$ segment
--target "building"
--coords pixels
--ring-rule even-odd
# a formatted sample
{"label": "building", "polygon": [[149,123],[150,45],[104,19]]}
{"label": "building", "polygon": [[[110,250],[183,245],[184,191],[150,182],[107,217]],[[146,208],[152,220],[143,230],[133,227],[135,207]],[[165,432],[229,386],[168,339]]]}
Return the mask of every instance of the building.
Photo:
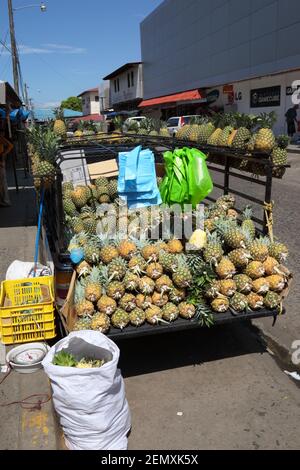
{"label": "building", "polygon": [[100,104],[99,91],[98,87],[96,88],[90,89],[85,91],[81,93],[81,94],[77,96],[82,99],[82,108],[83,116],[87,116],[100,115]]}
{"label": "building", "polygon": [[122,111],[130,111],[128,112],[136,111],[143,98],[143,67],[141,62],[133,62],[131,63],[127,63],[103,78],[103,80],[109,80],[109,107],[114,109],[115,112]]}
{"label": "building", "polygon": [[[151,109],[155,112],[167,109],[169,115],[178,112],[174,95],[184,92],[198,92],[208,101],[207,105],[254,114],[276,110],[278,120],[274,131],[280,133],[286,131],[285,112],[292,106],[296,80],[300,80],[300,43],[297,39],[300,26],[300,4],[299,0],[194,0],[187,2],[180,0],[166,0],[141,23],[141,42],[144,77],[144,102],[140,105],[144,110]],[[186,100],[185,105],[191,104],[193,100]]]}

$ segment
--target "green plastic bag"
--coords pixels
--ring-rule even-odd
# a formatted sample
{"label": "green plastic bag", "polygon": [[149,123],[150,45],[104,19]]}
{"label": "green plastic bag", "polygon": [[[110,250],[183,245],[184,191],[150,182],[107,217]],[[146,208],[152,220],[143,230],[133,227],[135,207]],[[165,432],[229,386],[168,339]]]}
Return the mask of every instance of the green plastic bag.
{"label": "green plastic bag", "polygon": [[176,149],[173,153],[169,151],[164,154],[165,165],[166,171],[166,175],[160,187],[161,196],[164,203],[170,205],[177,203],[182,205],[187,204],[192,204],[194,208],[210,194],[213,189],[213,185],[206,163],[206,155],[197,149],[184,148],[182,149]]}

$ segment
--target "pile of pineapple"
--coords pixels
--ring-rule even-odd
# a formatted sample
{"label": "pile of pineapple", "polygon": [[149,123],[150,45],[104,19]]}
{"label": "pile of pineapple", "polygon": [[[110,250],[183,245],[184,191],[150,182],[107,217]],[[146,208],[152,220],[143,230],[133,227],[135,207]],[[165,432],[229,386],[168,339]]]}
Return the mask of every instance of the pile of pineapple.
{"label": "pile of pineapple", "polygon": [[201,255],[204,261],[213,268],[214,275],[203,287],[203,293],[214,312],[221,313],[230,310],[234,313],[247,312],[247,310],[258,310],[264,308],[269,310],[281,308],[282,300],[282,294],[288,284],[290,273],[284,264],[288,256],[288,248],[281,242],[272,240],[267,236],[257,237],[254,223],[252,219],[252,209],[247,207],[244,211],[241,224],[238,219],[238,213],[234,210],[235,202],[234,196],[222,196],[215,204],[206,209],[205,218],[205,228],[207,232],[207,240]]}
{"label": "pile of pineapple", "polygon": [[172,239],[167,242],[161,241],[152,242],[148,240],[116,239],[102,239],[81,234],[77,238],[77,242],[84,250],[84,260],[76,266],[78,277],[75,290],[74,303],[78,320],[74,326],[74,330],[90,329],[107,333],[111,326],[122,330],[129,325],[139,327],[145,323],[152,325],[174,322],[179,317],[190,320],[195,316],[196,310],[194,305],[188,301],[188,289],[192,287],[193,279],[192,273],[189,267],[182,242],[176,239]]}
{"label": "pile of pineapple", "polygon": [[[273,175],[277,177],[282,177],[285,171],[283,165],[287,165],[287,155],[288,137],[284,135],[279,136],[276,140],[272,129],[276,121],[276,113],[272,112],[268,114],[264,113],[258,116],[235,113],[217,114],[211,118],[205,117],[195,121],[193,124],[182,127],[178,132],[176,138],[180,140],[188,140],[203,145],[210,145],[216,147],[226,147],[244,152],[250,155],[254,152],[265,152],[271,155],[273,164],[282,168],[274,168]],[[236,161],[237,167],[242,170],[251,172],[258,175],[264,175],[265,171],[263,166],[248,159],[248,161]]]}

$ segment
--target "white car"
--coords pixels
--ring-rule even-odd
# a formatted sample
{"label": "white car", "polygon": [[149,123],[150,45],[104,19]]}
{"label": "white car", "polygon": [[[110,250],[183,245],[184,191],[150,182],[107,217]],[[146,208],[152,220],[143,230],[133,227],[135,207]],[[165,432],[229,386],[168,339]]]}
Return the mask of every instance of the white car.
{"label": "white car", "polygon": [[176,135],[179,129],[186,125],[190,124],[191,120],[198,117],[202,117],[204,116],[188,115],[186,116],[172,117],[168,119],[167,123],[167,127],[170,134],[172,136]]}
{"label": "white car", "polygon": [[142,116],[138,116],[134,117],[131,117],[126,119],[123,125],[123,130],[126,132],[132,123],[136,123],[140,128],[140,125],[141,121],[146,119],[146,117]]}

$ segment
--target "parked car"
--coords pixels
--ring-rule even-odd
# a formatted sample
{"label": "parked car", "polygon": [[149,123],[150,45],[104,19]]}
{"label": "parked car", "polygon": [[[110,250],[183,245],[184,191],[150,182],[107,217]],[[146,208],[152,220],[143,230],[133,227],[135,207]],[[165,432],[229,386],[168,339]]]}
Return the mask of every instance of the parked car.
{"label": "parked car", "polygon": [[144,116],[134,116],[136,117],[131,117],[126,119],[123,125],[123,129],[125,133],[126,132],[132,123],[136,123],[138,126],[139,127],[142,120],[144,120],[147,118]]}
{"label": "parked car", "polygon": [[167,120],[167,127],[170,134],[172,136],[176,135],[179,129],[186,125],[190,124],[191,120],[196,118],[200,118],[204,116],[202,115],[188,115],[186,116],[172,117]]}

